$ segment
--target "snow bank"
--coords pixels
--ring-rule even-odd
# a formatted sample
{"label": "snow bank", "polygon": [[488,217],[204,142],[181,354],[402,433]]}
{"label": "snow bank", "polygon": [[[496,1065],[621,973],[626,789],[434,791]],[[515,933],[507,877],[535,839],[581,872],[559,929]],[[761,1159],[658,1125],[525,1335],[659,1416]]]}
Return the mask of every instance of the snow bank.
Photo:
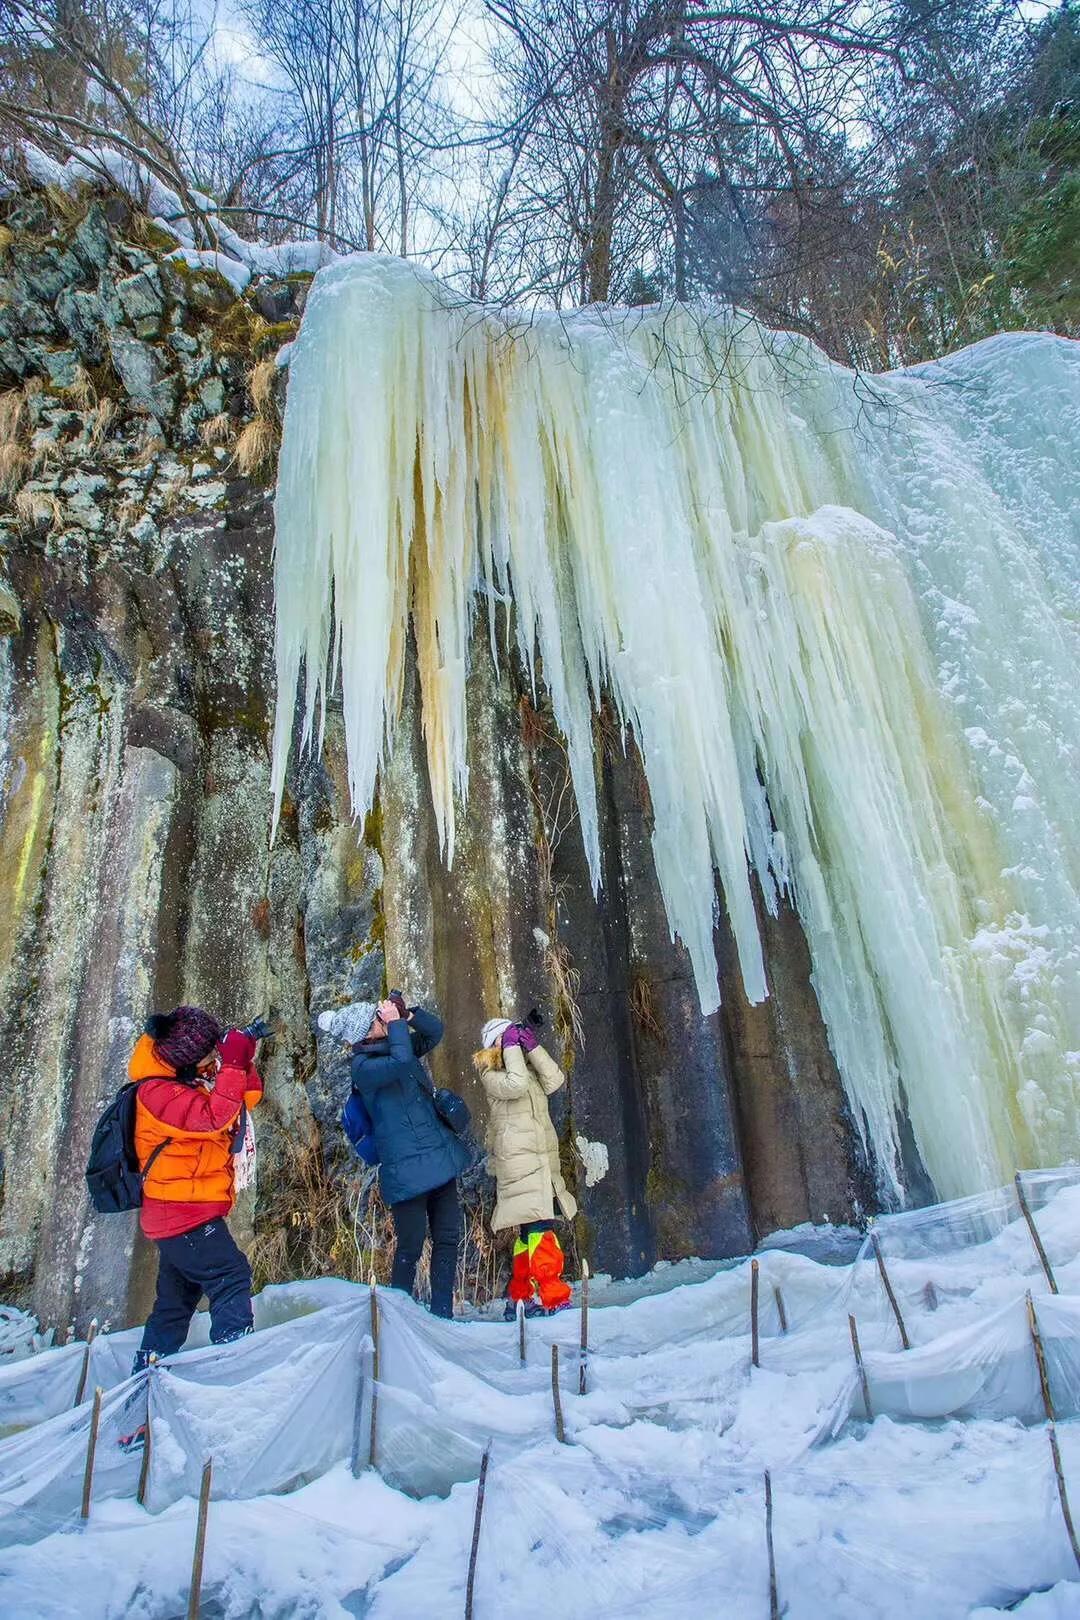
{"label": "snow bank", "polygon": [[1074,799],[1080,772],[1080,541],[1074,471],[1080,448],[1080,350],[1048,335],[999,338],[931,366],[876,378],[854,377],[801,339],[710,310],[671,307],[513,316],[469,304],[401,261],[357,255],[319,274],[293,349],[276,507],[277,703],[274,787],[280,805],[301,669],[304,744],[318,746],[327,686],[340,674],[354,811],[366,813],[399,711],[411,604],[431,787],[444,853],[453,860],[456,810],[468,791],[466,681],[473,615],[486,611],[496,646],[495,602],[513,599],[511,634],[529,671],[538,657],[568,754],[594,884],[600,871],[591,710],[603,687],[640,746],[656,816],[652,850],[670,924],[689,950],[704,1011],[717,1006],[713,870],[719,873],[749,998],[767,993],[750,873],[775,911],[781,892],[793,897],[809,938],[813,977],[854,1117],[872,1149],[886,1196],[901,1188],[899,1118],[907,1107],[919,1152],[942,1197],[995,1185],[1018,1164],[1059,1161],[1074,1151],[1080,1125],[1080,834]]}
{"label": "snow bank", "polygon": [[[380,1290],[380,1381],[372,1384],[369,1291],[335,1280],[278,1287],[259,1296],[257,1333],[230,1346],[193,1348],[139,1378],[124,1378],[135,1334],[107,1336],[91,1377],[106,1386],[90,1525],[74,1536],[89,1422],[89,1401],[0,1441],[0,1601],[8,1613],[65,1616],[74,1590],[83,1616],[166,1616],[184,1611],[198,1477],[206,1454],[216,1462],[204,1591],[206,1609],[229,1620],[364,1615],[376,1620],[434,1620],[461,1611],[480,1459],[491,1452],[475,1599],[476,1620],[517,1620],[543,1612],[561,1620],[680,1619],[722,1593],[730,1614],[767,1614],[762,1472],[772,1471],[779,1592],[792,1620],[959,1620],[1026,1600],[1034,1620],[1075,1613],[1076,1573],[1056,1498],[1025,1296],[1031,1290],[1047,1358],[1066,1473],[1080,1480],[1080,1169],[1029,1176],[1027,1192],[1062,1293],[1049,1293],[1027,1226],[1003,1193],[880,1222],[875,1231],[914,1349],[904,1352],[870,1241],[846,1268],[777,1249],[760,1254],[761,1366],[750,1366],[749,1261],[708,1273],[702,1263],[665,1267],[636,1286],[637,1299],[597,1286],[592,1300],[587,1394],[578,1395],[578,1312],[529,1323],[526,1366],[520,1366],[514,1325],[435,1319],[403,1296]],[[86,1352],[74,1344],[0,1371],[0,1398],[36,1364],[43,1401],[54,1400],[57,1373]],[[142,1463],[117,1444],[149,1411],[152,1439],[144,1511],[132,1503]],[[857,1315],[875,1419],[866,1423],[846,1325]],[[550,1344],[559,1343],[567,1445],[553,1439]],[[781,1290],[789,1329],[782,1333],[775,1290]],[[366,1467],[374,1427],[376,1470]]]}

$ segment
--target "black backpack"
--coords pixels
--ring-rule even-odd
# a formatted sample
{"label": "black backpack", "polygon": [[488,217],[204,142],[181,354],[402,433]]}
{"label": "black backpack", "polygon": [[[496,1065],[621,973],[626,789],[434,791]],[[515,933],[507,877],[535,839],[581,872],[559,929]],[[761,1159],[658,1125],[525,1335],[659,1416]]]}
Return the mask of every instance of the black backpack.
{"label": "black backpack", "polygon": [[140,1207],[143,1201],[143,1184],[156,1157],[172,1139],[167,1139],[155,1148],[144,1170],[140,1170],[135,1147],[135,1124],[137,1083],[128,1082],[123,1085],[101,1115],[95,1129],[86,1170],[86,1180],[91,1203],[98,1213],[114,1213],[127,1211]]}

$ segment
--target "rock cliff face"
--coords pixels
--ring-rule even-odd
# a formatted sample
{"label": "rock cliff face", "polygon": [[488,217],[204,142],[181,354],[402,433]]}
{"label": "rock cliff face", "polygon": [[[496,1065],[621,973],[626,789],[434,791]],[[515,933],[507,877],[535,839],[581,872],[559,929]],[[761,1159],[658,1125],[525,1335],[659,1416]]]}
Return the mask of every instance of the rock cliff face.
{"label": "rock cliff face", "polygon": [[468,1064],[483,1016],[545,1004],[570,1080],[557,1105],[566,1161],[583,1203],[576,1241],[601,1269],[639,1272],[658,1258],[743,1252],[762,1231],[810,1218],[849,1219],[868,1194],[794,916],[764,922],[773,997],[757,1009],[744,1003],[725,927],[716,936],[726,995],[721,1013],[701,1019],[686,958],[669,937],[649,856],[650,806],[640,767],[598,719],[596,756],[604,820],[604,892],[594,903],[567,792],[565,753],[548,715],[533,708],[513,670],[495,671],[484,637],[474,648],[470,802],[453,871],[440,862],[413,693],[376,813],[359,829],[349,816],[339,718],[330,712],[323,759],[295,767],[278,840],[269,846],[268,746],[272,713],[272,461],[280,378],[268,363],[296,328],[307,288],[303,277],[257,285],[240,298],[224,278],[169,259],[171,244],[121,198],[33,193],[0,204],[0,887],[0,1116],[3,1122],[1,1272],[6,1290],[58,1328],[135,1319],[145,1307],[153,1263],[125,1217],[93,1218],[83,1195],[82,1168],[98,1110],[121,1081],[130,1044],[148,1010],[183,1000],[203,1002],[229,1020],[270,1012],[281,1031],[267,1055],[257,1192],[240,1214],[263,1278],[359,1264],[344,1201],[350,1167],[336,1123],[346,1079],[342,1056],[312,1039],[314,1010],[395,983],[439,1008],[448,1026],[433,1069],[483,1113]]}

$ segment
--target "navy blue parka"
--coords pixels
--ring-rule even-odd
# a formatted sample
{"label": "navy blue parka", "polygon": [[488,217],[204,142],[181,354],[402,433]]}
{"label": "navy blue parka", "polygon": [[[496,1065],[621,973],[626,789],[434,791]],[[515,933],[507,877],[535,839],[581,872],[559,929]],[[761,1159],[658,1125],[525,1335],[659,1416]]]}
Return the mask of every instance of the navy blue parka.
{"label": "navy blue parka", "polygon": [[360,1096],[370,1116],[379,1157],[382,1197],[392,1205],[433,1190],[458,1176],[469,1166],[469,1149],[440,1118],[434,1106],[432,1085],[420,1061],[442,1039],[443,1025],[437,1017],[421,1008],[414,1008],[411,1023],[399,1018],[389,1024],[387,1038],[354,1045],[351,1067],[352,1089]]}

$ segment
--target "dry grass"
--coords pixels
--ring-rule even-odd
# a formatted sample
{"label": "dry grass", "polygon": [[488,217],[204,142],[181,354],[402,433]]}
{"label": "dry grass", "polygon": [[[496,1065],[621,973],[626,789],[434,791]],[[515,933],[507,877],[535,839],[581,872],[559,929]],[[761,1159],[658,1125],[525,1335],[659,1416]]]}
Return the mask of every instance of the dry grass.
{"label": "dry grass", "polygon": [[132,459],[132,465],[138,468],[146,467],[166,449],[164,438],[145,432],[143,438]]}
{"label": "dry grass", "polygon": [[98,404],[98,393],[91,375],[81,363],[76,366],[75,381],[62,391],[64,399],[78,410],[85,413],[90,411]]}
{"label": "dry grass", "polygon": [[106,396],[100,399],[94,411],[88,439],[88,450],[92,454],[97,452],[109,434],[120,413],[118,405],[112,398]]}
{"label": "dry grass", "polygon": [[[353,1159],[329,1163],[313,1129],[308,1141],[290,1141],[286,1156],[260,1193],[256,1211],[256,1234],[249,1253],[256,1289],[275,1282],[330,1275],[356,1282],[388,1284],[395,1245],[392,1215],[379,1192],[377,1171]],[[464,1235],[455,1288],[457,1298],[484,1304],[503,1290],[509,1265],[509,1245],[491,1233],[489,1198],[482,1189],[466,1190],[464,1201]],[[417,1271],[416,1296],[425,1302],[430,1296],[430,1244],[426,1244]]]}
{"label": "dry grass", "polygon": [[256,1210],[256,1234],[249,1255],[257,1288],[282,1280],[333,1275],[356,1281],[368,1281],[360,1266],[350,1202],[350,1184],[329,1166],[313,1129],[308,1141],[289,1140],[285,1157],[277,1166],[265,1194],[261,1188]]}
{"label": "dry grass", "polygon": [[645,1034],[662,1047],[666,1046],[666,1035],[657,1010],[652,984],[645,974],[637,972],[632,977],[629,996],[631,1013],[636,1026]]}
{"label": "dry grass", "polygon": [[10,496],[22,485],[31,467],[31,457],[28,451],[19,443],[12,441],[0,442],[0,493]]}
{"label": "dry grass", "polygon": [[278,434],[275,425],[263,416],[255,416],[243,429],[237,441],[233,459],[243,477],[256,477],[274,467],[278,445]]}
{"label": "dry grass", "polygon": [[252,370],[248,380],[251,395],[257,414],[264,416],[276,415],[274,390],[278,369],[273,359],[268,358],[260,361]]}
{"label": "dry grass", "polygon": [[24,488],[19,490],[14,501],[15,512],[23,528],[39,528],[47,526],[50,531],[58,531],[63,525],[64,515],[62,505],[56,495],[45,491],[33,491]]}
{"label": "dry grass", "polygon": [[142,513],[144,509],[142,501],[127,498],[119,507],[115,516],[117,539],[123,539]]}
{"label": "dry grass", "polygon": [[232,419],[228,412],[223,411],[202,422],[200,429],[200,436],[204,445],[210,448],[230,445],[235,437],[235,427]]}
{"label": "dry grass", "polygon": [[26,399],[24,389],[8,389],[0,394],[0,447],[17,442],[21,435],[26,421]]}
{"label": "dry grass", "polygon": [[0,256],[4,255],[15,240],[15,235],[7,225],[0,224]]}
{"label": "dry grass", "polygon": [[584,1025],[578,1001],[581,977],[565,944],[553,939],[544,950],[544,967],[552,986],[555,1027],[564,1047],[564,1053],[571,1053],[576,1046],[584,1049],[585,1041]]}

